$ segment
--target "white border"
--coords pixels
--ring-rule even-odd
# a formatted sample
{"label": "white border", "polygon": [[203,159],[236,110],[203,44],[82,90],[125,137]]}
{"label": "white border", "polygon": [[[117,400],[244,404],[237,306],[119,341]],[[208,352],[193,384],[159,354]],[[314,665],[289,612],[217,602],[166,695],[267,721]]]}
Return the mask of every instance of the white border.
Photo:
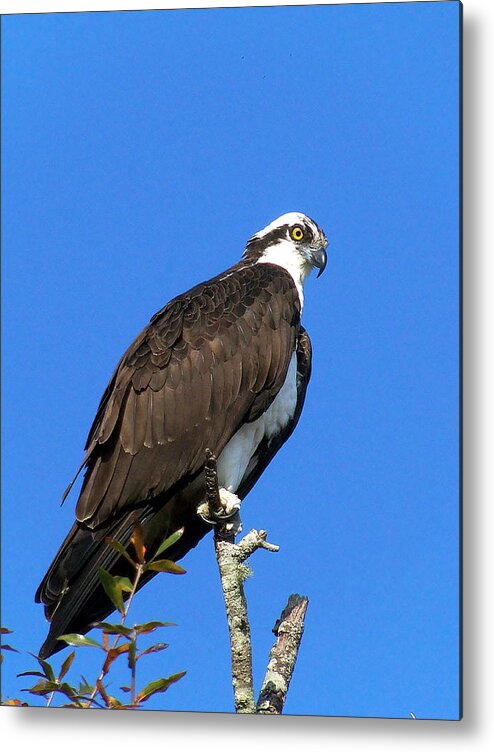
{"label": "white border", "polygon": [[[283,2],[276,0],[254,0],[250,3],[243,0],[228,0],[208,2],[208,0],[171,0],[167,2],[145,2],[138,0],[78,0],[0,0],[0,13],[7,13],[81,11],[125,10],[181,8],[239,7],[248,6],[302,5],[311,4],[298,0],[287,0]],[[332,3],[313,3],[316,4],[348,4],[338,0]],[[355,0],[352,4],[369,2],[367,0]],[[381,0],[381,2],[395,2],[400,0]],[[473,4],[475,0],[469,0]]]}
{"label": "white border", "polygon": [[[494,60],[493,28],[494,0],[464,0],[464,447],[465,658],[464,721],[459,722],[280,717],[242,717],[230,715],[148,712],[140,714],[91,712],[90,716],[75,711],[1,708],[2,743],[17,748],[24,744],[40,752],[54,749],[86,752],[90,750],[194,749],[201,750],[214,745],[215,752],[251,750],[255,746],[286,750],[359,750],[386,752],[416,752],[418,746],[421,751],[490,750],[494,739],[493,647],[494,635],[492,600],[494,574],[492,538],[494,498],[491,466],[494,462],[493,413],[494,356],[494,282],[493,193],[492,188],[494,125],[492,100]],[[242,6],[250,3],[232,0],[224,2],[132,2],[21,0],[0,0],[0,13],[164,8]],[[301,2],[258,2],[254,5],[297,5]]]}

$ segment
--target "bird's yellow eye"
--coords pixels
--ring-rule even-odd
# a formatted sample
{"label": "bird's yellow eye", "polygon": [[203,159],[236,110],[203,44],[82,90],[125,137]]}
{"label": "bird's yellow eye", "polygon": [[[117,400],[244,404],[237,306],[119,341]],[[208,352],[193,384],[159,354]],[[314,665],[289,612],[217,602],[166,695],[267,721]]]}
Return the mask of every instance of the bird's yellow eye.
{"label": "bird's yellow eye", "polygon": [[291,230],[290,232],[292,239],[296,241],[300,241],[302,240],[304,236],[304,232],[303,228],[299,225],[295,225]]}

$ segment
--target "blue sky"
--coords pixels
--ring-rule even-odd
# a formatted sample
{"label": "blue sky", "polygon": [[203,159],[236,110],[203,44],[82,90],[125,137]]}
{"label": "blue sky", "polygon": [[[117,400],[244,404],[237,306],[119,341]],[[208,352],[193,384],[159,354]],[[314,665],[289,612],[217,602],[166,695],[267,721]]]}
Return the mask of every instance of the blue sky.
{"label": "blue sky", "polygon": [[[257,552],[247,590],[253,635],[255,681],[259,688],[272,642],[271,629],[290,592],[303,592],[310,598],[305,635],[284,711],[297,714],[451,718],[458,717],[458,519],[459,507],[458,360],[458,73],[459,3],[453,2],[339,6],[13,16],[3,19],[3,145],[2,622],[14,630],[11,642],[24,653],[7,655],[3,669],[3,694],[17,697],[25,683],[14,675],[34,665],[25,651],[37,652],[47,630],[41,607],[33,602],[35,589],[73,520],[74,495],[60,509],[59,498],[79,464],[86,435],[103,390],[120,355],[153,314],[171,297],[238,260],[248,236],[285,211],[304,210],[323,227],[330,241],[327,273],[307,283],[304,321],[314,344],[313,376],[302,418],[296,432],[243,505],[244,529],[263,527],[281,548],[279,555]],[[132,610],[135,621],[159,617],[179,624],[165,635],[170,648],[144,665],[140,682],[185,669],[188,676],[148,706],[173,710],[231,711],[232,703],[226,623],[211,539],[206,539],[184,561],[186,577],[159,576],[140,593]],[[74,673],[96,674],[94,655],[80,651]]]}

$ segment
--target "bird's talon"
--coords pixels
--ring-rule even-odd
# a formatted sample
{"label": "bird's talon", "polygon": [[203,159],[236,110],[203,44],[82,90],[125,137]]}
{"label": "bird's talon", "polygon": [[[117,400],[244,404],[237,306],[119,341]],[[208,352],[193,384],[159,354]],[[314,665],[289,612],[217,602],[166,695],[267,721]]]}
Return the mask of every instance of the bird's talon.
{"label": "bird's talon", "polygon": [[220,513],[221,519],[229,519],[239,512],[241,504],[241,501],[236,494],[224,488],[220,488],[219,491],[220,502],[223,509],[224,510]]}

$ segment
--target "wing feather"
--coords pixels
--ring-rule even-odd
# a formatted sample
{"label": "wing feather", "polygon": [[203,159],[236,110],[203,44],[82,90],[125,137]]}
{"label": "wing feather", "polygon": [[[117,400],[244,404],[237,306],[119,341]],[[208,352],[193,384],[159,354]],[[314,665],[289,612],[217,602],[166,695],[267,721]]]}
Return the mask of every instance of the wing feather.
{"label": "wing feather", "polygon": [[206,447],[219,454],[243,420],[252,420],[268,407],[283,384],[298,330],[300,305],[292,277],[281,268],[266,264],[248,266],[241,263],[222,276],[201,285],[172,301],[157,314],[124,355],[103,397],[90,433],[85,482],[78,505],[78,516],[93,528],[103,525],[107,519],[138,502],[144,502],[171,489],[185,476],[194,477],[202,468]]}
{"label": "wing feather", "polygon": [[121,444],[125,451],[133,455],[136,451],[134,444],[135,427],[136,417],[136,410],[137,394],[133,388],[129,388],[126,402],[124,406],[122,422],[120,433]]}

